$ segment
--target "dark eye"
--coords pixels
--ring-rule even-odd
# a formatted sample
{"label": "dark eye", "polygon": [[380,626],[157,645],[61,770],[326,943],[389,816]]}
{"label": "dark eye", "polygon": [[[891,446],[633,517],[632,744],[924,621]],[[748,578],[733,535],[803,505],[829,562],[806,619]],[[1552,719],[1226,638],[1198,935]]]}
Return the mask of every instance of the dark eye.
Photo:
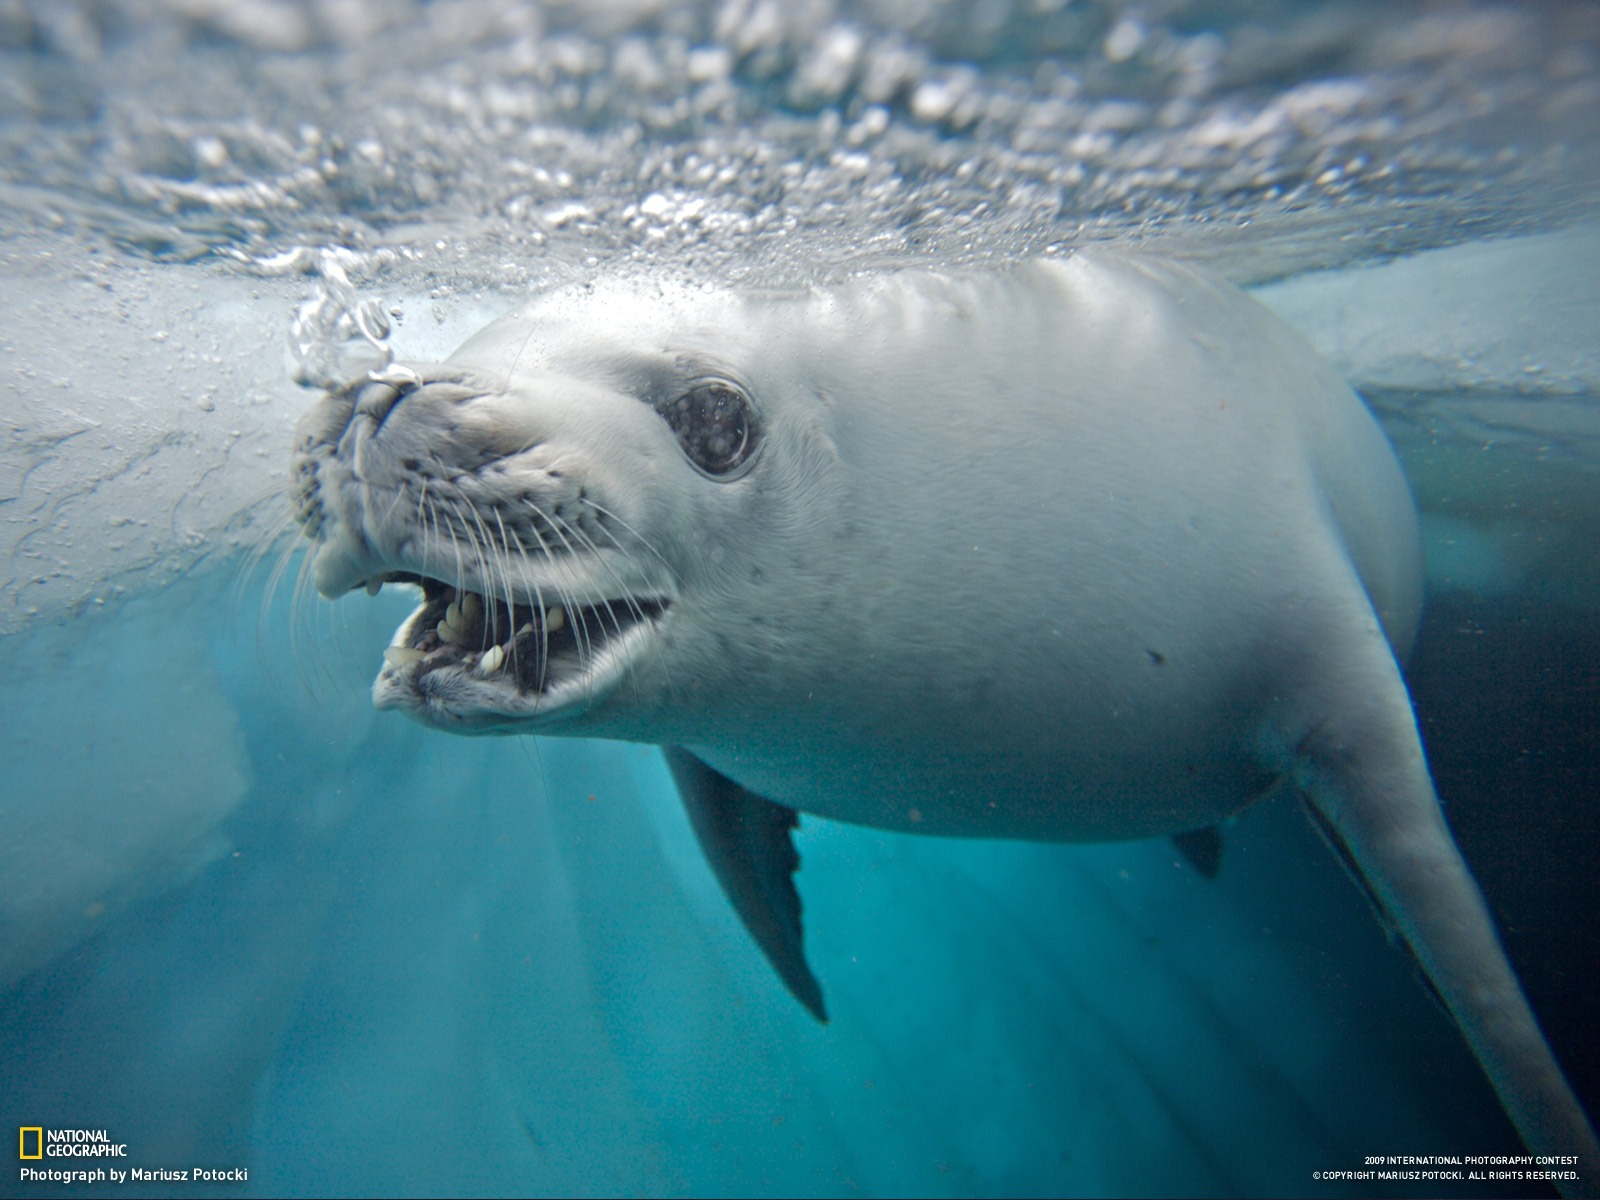
{"label": "dark eye", "polygon": [[754,410],[746,394],[735,385],[721,380],[705,380],[693,384],[681,395],[660,405],[658,411],[674,433],[689,460],[704,473],[715,478],[726,478],[737,473],[752,460],[760,441],[760,431]]}

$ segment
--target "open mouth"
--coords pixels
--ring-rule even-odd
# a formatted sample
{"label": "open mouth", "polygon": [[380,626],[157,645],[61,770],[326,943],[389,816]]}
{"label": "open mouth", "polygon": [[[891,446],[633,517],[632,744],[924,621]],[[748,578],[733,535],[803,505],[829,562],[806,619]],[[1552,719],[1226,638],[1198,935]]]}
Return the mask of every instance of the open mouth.
{"label": "open mouth", "polygon": [[554,697],[579,684],[591,691],[606,665],[617,665],[621,654],[664,614],[669,604],[665,599],[628,597],[581,605],[512,601],[493,598],[412,573],[396,572],[367,581],[367,591],[374,594],[385,583],[408,583],[422,588],[423,602],[398,631],[393,644],[385,650],[386,674],[400,678],[414,694],[430,694],[430,677],[445,671],[438,681],[470,679],[495,689],[513,689],[521,704]]}

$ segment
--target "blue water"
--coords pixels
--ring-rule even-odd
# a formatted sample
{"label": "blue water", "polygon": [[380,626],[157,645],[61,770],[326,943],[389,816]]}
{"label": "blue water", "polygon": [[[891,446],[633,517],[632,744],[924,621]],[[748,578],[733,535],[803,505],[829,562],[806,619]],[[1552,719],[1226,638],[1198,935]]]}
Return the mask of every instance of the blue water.
{"label": "blue water", "polygon": [[[572,741],[450,738],[370,710],[366,689],[403,605],[357,596],[328,606],[279,576],[283,467],[301,379],[355,369],[374,351],[348,320],[359,302],[380,302],[402,354],[436,355],[534,285],[641,263],[740,283],[829,277],[863,264],[993,262],[1105,238],[1186,254],[1240,281],[1311,288],[1274,298],[1366,393],[1399,446],[1429,527],[1429,613],[1409,673],[1438,787],[1558,1055],[1593,1112],[1600,1097],[1600,804],[1600,624],[1600,450],[1593,225],[1600,165],[1600,26],[1588,6],[1182,4],[506,4],[127,2],[17,5],[0,14],[0,301],[6,442],[0,462],[0,747],[0,1126],[105,1129],[135,1167],[249,1170],[249,1183],[183,1184],[178,1194],[1384,1194],[1381,1186],[1313,1181],[1377,1154],[1515,1154],[1519,1144],[1459,1039],[1287,796],[1230,826],[1221,878],[1208,884],[1164,842],[1070,848],[915,839],[807,820],[799,837],[808,947],[834,1019],[818,1027],[775,981],[716,888],[653,749]],[[3,1167],[4,1194],[166,1194],[179,1185],[26,1186]],[[1394,257],[1431,266],[1428,286],[1358,283]],[[1460,1188],[1405,1183],[1387,1195],[1455,1194]]]}

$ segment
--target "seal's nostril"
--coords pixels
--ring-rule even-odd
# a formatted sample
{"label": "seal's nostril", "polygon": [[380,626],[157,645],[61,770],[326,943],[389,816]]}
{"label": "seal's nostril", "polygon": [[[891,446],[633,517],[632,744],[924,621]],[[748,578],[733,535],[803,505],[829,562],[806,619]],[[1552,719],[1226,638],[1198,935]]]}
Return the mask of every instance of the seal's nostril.
{"label": "seal's nostril", "polygon": [[374,433],[381,427],[398,403],[417,389],[418,384],[409,382],[397,385],[386,382],[372,381],[362,388],[357,398],[356,412],[371,419],[374,424]]}

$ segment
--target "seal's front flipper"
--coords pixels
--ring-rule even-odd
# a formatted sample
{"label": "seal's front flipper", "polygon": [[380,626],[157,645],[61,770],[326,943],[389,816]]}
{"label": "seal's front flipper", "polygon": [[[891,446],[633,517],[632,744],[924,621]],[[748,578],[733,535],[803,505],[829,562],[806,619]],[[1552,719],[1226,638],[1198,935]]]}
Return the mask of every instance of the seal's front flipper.
{"label": "seal's front flipper", "polygon": [[800,899],[791,878],[800,861],[789,837],[799,818],[792,810],[762,798],[726,778],[683,749],[667,745],[662,751],[680,792],[696,836],[723,889],[752,936],[794,996],[821,1022],[829,1020],[821,990],[804,957]]}
{"label": "seal's front flipper", "polygon": [[1171,840],[1190,865],[1205,879],[1214,880],[1218,877],[1223,847],[1222,833],[1219,827],[1213,825],[1172,835]]}
{"label": "seal's front flipper", "polygon": [[1309,706],[1296,713],[1292,771],[1328,836],[1336,841],[1382,911],[1405,940],[1461,1030],[1529,1150],[1536,1155],[1579,1155],[1579,1180],[1557,1183],[1564,1195],[1592,1195],[1600,1156],[1595,1134],[1548,1047],[1501,946],[1485,903],[1445,824],[1428,771],[1411,706],[1396,662],[1375,626],[1355,634],[1355,644],[1328,639],[1331,654],[1309,678]]}

